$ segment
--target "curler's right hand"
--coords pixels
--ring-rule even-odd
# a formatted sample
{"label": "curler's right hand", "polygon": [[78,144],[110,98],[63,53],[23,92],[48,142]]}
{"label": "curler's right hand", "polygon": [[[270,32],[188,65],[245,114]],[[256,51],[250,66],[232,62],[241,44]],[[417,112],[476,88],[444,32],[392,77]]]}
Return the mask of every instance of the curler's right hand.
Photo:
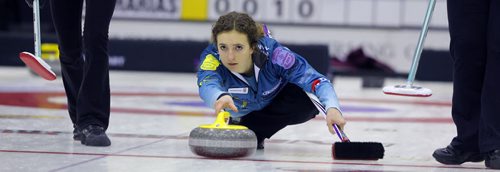
{"label": "curler's right hand", "polygon": [[231,96],[229,95],[223,95],[215,102],[214,106],[215,110],[215,114],[217,114],[223,110],[224,108],[228,108],[234,111],[234,112],[238,112],[238,110],[234,103],[234,102]]}

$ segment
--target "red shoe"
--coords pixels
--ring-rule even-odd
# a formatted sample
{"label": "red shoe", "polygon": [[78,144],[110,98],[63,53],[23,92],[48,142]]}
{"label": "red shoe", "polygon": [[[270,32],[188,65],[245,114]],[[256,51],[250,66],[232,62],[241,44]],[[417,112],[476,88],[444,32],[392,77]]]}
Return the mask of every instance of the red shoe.
{"label": "red shoe", "polygon": [[49,65],[40,58],[35,56],[32,54],[28,52],[21,52],[20,55],[20,59],[31,69],[36,73],[43,78],[47,80],[54,80],[56,79],[56,75],[51,69]]}

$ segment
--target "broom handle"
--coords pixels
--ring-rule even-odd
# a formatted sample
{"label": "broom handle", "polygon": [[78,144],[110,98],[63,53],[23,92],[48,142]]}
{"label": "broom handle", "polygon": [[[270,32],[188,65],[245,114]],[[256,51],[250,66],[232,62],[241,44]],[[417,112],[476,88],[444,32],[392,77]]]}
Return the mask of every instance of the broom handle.
{"label": "broom handle", "polygon": [[413,60],[409,73],[407,81],[407,86],[412,86],[414,81],[419,62],[421,54],[423,49],[423,45],[426,37],[427,36],[428,28],[434,9],[436,2],[436,0],[429,0],[429,2],[425,16],[423,24],[418,41],[417,46],[414,52]]}
{"label": "broom handle", "polygon": [[266,24],[262,24],[263,31],[265,36],[271,38],[272,38],[272,37],[271,33]]}
{"label": "broom handle", "polygon": [[[306,92],[306,93],[309,97],[313,103],[318,109],[326,120],[327,111],[326,110],[320,102],[313,97],[314,95],[311,94]],[[336,133],[336,134],[342,142],[350,142],[349,138],[347,136],[338,126],[339,125],[333,124],[333,128]]]}
{"label": "broom handle", "polygon": [[33,18],[34,26],[34,38],[35,50],[35,54],[33,54],[37,57],[41,57],[41,53],[40,48],[41,48],[40,29],[40,7],[39,0],[34,0],[32,8],[33,8],[33,14],[34,20]]}

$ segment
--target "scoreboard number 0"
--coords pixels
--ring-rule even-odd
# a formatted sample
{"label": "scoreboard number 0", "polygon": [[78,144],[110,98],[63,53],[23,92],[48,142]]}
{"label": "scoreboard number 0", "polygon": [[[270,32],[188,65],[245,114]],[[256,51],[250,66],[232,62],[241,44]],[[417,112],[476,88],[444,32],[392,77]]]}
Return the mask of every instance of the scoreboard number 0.
{"label": "scoreboard number 0", "polygon": [[[275,15],[275,18],[281,18],[286,15],[285,12],[285,8],[287,7],[285,3],[289,3],[294,0],[274,0],[274,4],[267,8],[270,9],[265,9],[264,5],[267,4],[264,2],[270,0],[242,0],[238,1],[232,0],[213,0],[213,6],[215,14],[219,15],[223,15],[231,11],[238,11],[246,13],[253,16],[257,15],[258,13],[262,13],[262,10],[266,10],[266,15]],[[312,17],[315,11],[315,6],[312,0],[295,0],[296,3],[289,6],[289,11],[296,14],[300,18],[306,19]]]}

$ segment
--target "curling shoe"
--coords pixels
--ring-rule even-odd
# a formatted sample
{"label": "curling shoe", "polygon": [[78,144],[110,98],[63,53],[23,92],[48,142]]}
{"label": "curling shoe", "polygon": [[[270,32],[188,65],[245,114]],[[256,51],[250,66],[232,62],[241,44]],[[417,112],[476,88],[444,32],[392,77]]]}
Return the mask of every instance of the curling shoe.
{"label": "curling shoe", "polygon": [[81,131],[76,128],[74,128],[73,131],[73,140],[79,141],[82,140],[83,135]]}
{"label": "curling shoe", "polygon": [[432,156],[439,162],[443,164],[450,165],[457,165],[461,164],[465,162],[480,162],[484,160],[484,157],[478,152],[467,152],[459,150],[450,145],[449,144],[446,148],[442,148],[435,150]]}
{"label": "curling shoe", "polygon": [[264,142],[265,138],[259,138],[258,136],[257,143],[257,150],[263,150],[264,148]]}
{"label": "curling shoe", "polygon": [[92,146],[107,146],[111,145],[111,141],[110,140],[106,134],[103,127],[95,125],[90,125],[85,128],[81,130],[82,135],[81,142],[83,145]]}
{"label": "curling shoe", "polygon": [[80,131],[76,126],[74,126],[73,135],[73,139],[76,141],[81,141],[83,136],[83,135]]}
{"label": "curling shoe", "polygon": [[488,168],[493,169],[500,169],[500,149],[496,149],[498,150],[494,150],[488,153],[487,153],[485,162],[485,166]]}

